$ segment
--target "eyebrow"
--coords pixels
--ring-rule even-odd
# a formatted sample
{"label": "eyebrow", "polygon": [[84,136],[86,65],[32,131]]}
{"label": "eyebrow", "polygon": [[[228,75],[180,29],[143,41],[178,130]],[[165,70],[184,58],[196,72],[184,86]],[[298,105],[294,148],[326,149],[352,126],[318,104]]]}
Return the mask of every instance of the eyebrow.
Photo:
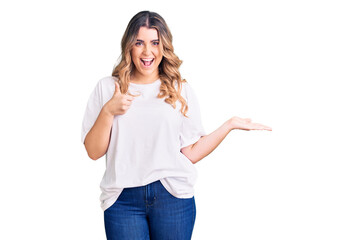
{"label": "eyebrow", "polygon": [[[153,39],[155,40],[151,40],[151,42],[158,41],[160,40],[158,39]],[[143,40],[139,39],[137,39],[137,41],[141,42],[145,42]]]}

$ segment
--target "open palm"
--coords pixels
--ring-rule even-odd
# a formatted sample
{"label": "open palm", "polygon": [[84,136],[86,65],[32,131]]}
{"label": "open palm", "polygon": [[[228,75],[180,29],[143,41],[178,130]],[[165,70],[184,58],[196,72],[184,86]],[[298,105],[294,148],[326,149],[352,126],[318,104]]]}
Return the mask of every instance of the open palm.
{"label": "open palm", "polygon": [[255,123],[249,118],[242,118],[235,116],[230,119],[230,122],[232,129],[236,129],[247,130],[247,131],[252,130],[265,130],[272,131],[272,128],[268,126],[263,125],[259,123]]}

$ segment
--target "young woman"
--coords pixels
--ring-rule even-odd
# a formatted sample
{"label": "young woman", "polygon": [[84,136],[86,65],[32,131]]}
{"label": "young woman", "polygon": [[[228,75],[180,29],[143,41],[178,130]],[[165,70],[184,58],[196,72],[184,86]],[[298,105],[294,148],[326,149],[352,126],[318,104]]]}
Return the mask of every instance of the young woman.
{"label": "young woman", "polygon": [[174,53],[171,33],[164,19],[157,12],[141,11],[130,20],[121,42],[122,50],[121,59],[110,76],[100,79],[89,98],[82,125],[82,139],[90,159],[97,160],[106,154],[106,170],[100,185],[102,192],[100,198],[101,206],[104,211],[104,220],[107,239],[155,239],[159,240],[168,239],[191,240],[196,214],[196,210],[193,187],[197,177],[197,173],[194,165],[214,150],[232,129],[253,130],[271,130],[271,128],[254,122],[247,118],[232,117],[211,134],[206,134],[202,126],[199,105],[194,91],[185,79],[181,78],[179,68],[182,62]]}

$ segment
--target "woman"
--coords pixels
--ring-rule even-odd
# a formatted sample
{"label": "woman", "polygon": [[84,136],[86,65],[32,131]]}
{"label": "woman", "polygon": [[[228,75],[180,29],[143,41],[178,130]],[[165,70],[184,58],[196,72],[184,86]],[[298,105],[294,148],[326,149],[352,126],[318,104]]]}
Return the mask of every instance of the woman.
{"label": "woman", "polygon": [[196,215],[196,211],[193,187],[197,177],[197,173],[194,164],[212,152],[232,129],[253,130],[271,130],[271,128],[257,123],[252,123],[250,119],[235,117],[230,119],[212,133],[207,135],[202,126],[199,105],[193,89],[181,76],[179,69],[182,62],[174,53],[172,43],[172,35],[164,19],[155,12],[141,11],[130,20],[122,40],[122,52],[119,64],[115,67],[111,76],[102,78],[97,84],[88,101],[82,128],[82,140],[90,158],[96,160],[106,154],[106,170],[100,185],[102,192],[100,197],[101,206],[104,211],[104,220],[107,239],[191,239]]}

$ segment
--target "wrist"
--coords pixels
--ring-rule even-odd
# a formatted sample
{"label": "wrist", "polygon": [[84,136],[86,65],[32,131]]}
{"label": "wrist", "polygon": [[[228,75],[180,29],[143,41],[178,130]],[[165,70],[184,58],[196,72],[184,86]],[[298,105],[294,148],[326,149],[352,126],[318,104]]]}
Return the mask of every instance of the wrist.
{"label": "wrist", "polygon": [[107,103],[103,106],[102,110],[104,113],[106,115],[110,117],[113,117],[114,115],[111,111],[108,103]]}
{"label": "wrist", "polygon": [[232,129],[233,130],[234,127],[233,126],[232,118],[228,120],[224,123],[225,128],[228,130],[229,133]]}

